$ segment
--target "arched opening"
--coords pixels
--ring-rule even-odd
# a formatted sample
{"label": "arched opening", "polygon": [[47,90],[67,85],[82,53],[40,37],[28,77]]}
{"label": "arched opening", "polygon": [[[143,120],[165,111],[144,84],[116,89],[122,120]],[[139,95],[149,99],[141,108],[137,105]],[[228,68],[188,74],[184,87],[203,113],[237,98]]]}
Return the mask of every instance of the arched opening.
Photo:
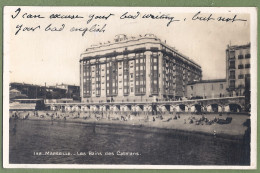
{"label": "arched opening", "polygon": [[168,113],[169,111],[170,113],[171,106],[169,105],[165,105],[165,107]]}
{"label": "arched opening", "polygon": [[116,106],[116,111],[120,111],[120,105],[116,105],[115,108]]}
{"label": "arched opening", "polygon": [[100,110],[100,106],[98,105],[96,105],[96,110],[94,111],[99,111]]}
{"label": "arched opening", "polygon": [[144,110],[144,106],[142,105],[138,105],[137,107],[137,111],[143,111]]}
{"label": "arched opening", "polygon": [[195,106],[195,112],[199,113],[202,112],[202,106],[198,104],[193,105]]}
{"label": "arched opening", "polygon": [[153,104],[155,105],[152,105],[152,115],[157,115],[157,105]]}
{"label": "arched opening", "polygon": [[214,113],[219,112],[218,108],[218,104],[211,104],[212,110],[212,112],[216,112]]}
{"label": "arched opening", "polygon": [[180,111],[185,112],[189,111],[188,110],[188,107],[186,105],[182,104],[179,105]]}
{"label": "arched opening", "polygon": [[231,112],[241,112],[241,108],[242,109],[240,105],[238,104],[229,104],[230,113]]}

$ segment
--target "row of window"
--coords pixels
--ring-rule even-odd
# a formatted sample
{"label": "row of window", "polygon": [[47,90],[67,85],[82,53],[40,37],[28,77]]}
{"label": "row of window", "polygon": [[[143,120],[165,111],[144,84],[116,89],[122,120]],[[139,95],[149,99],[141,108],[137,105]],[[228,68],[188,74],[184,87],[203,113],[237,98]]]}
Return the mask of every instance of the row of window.
{"label": "row of window", "polygon": [[[238,77],[238,79],[242,79],[250,77],[250,74],[244,74],[246,75],[242,74],[239,74]],[[232,79],[236,79],[234,71],[231,71],[230,74],[229,78]]]}
{"label": "row of window", "polygon": [[245,67],[243,64],[239,64],[238,67],[238,69],[250,68],[250,64],[245,64]]}
{"label": "row of window", "polygon": [[245,56],[241,54],[239,56],[238,54],[238,59],[245,59],[243,58],[247,59],[250,58],[251,55],[250,54],[246,54]]}

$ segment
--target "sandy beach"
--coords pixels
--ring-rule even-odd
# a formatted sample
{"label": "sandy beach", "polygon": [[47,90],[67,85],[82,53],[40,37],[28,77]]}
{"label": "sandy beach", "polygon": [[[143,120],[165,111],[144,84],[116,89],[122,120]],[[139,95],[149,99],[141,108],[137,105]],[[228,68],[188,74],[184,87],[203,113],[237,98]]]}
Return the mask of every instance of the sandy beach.
{"label": "sandy beach", "polygon": [[[227,138],[238,139],[242,139],[248,127],[247,123],[250,116],[243,114],[222,114],[224,115],[216,114],[209,114],[199,115],[186,113],[176,114],[154,115],[131,115],[111,114],[105,113],[102,115],[100,114],[80,112],[82,113],[74,112],[73,113],[54,111],[39,111],[35,112],[29,111],[25,111],[21,112],[10,112],[10,119],[14,119],[16,113],[17,119],[32,120],[62,121],[65,122],[86,123],[100,125],[114,125],[120,126],[124,125],[131,126],[147,128],[152,129],[156,128],[159,129],[172,130],[210,135]],[[227,118],[232,118],[231,122],[227,124],[220,124],[215,121],[221,119],[225,120]]]}

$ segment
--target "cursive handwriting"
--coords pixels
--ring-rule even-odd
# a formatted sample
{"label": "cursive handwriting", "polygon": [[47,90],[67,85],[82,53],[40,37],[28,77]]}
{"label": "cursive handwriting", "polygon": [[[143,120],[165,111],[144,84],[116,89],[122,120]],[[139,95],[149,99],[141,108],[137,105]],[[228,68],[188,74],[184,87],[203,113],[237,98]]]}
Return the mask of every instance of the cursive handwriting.
{"label": "cursive handwriting", "polygon": [[[39,14],[32,14],[24,13],[23,15],[22,13],[22,18],[26,18],[30,19],[35,18],[46,18],[44,17]],[[14,19],[20,14],[21,10],[21,8],[18,8],[15,12],[16,14],[15,15],[11,15],[12,18]]]}
{"label": "cursive handwriting", "polygon": [[[30,22],[31,26],[26,23],[18,23],[13,34],[17,35],[22,32],[32,33],[38,30],[41,30],[47,32],[63,32],[61,31],[70,32],[80,32],[83,37],[88,32],[96,32],[103,33],[106,31],[108,23],[103,24],[97,23],[100,21],[107,21],[112,19],[115,14],[111,13],[106,13],[98,15],[94,13],[90,14],[87,16],[76,14],[64,13],[66,14],[58,13],[48,13],[44,16],[36,12],[31,13],[25,12],[21,8],[17,8],[11,15],[11,19],[18,19],[16,18],[25,19],[29,19],[34,21]],[[233,14],[227,13],[228,17],[223,14],[213,13],[203,13],[199,11],[191,15],[191,17],[176,17],[169,14],[164,13],[160,12],[156,13],[142,13],[141,11],[131,12],[126,12],[119,14],[116,19],[125,20],[137,20],[135,19],[144,20],[155,21],[155,20],[159,21],[160,20],[167,21],[166,27],[168,27],[174,22],[178,21],[185,22],[189,21],[204,22],[213,22],[211,21],[217,22],[228,23],[248,21],[245,19],[243,19],[238,16],[240,14]],[[67,22],[72,20],[75,19],[83,19],[83,24],[87,24],[87,26],[76,27],[75,25],[69,26],[71,25]],[[45,23],[40,23],[34,24],[35,21],[39,22],[39,21],[45,19],[53,22]],[[63,20],[62,24],[54,23],[59,20]]]}
{"label": "cursive handwriting", "polygon": [[40,25],[39,25],[35,27],[31,27],[23,26],[23,24],[19,25],[16,26],[17,30],[15,33],[16,36],[20,31],[29,31],[33,32],[38,29],[40,29]]}
{"label": "cursive handwriting", "polygon": [[80,35],[84,36],[86,33],[87,32],[95,32],[104,33],[106,28],[107,24],[102,25],[104,26],[97,25],[99,24],[95,24],[90,27],[72,27],[70,30],[70,32],[79,32],[83,33]]}
{"label": "cursive handwriting", "polygon": [[49,24],[45,29],[45,31],[63,31],[64,27],[65,29],[65,24],[63,24],[59,27],[55,26],[52,26],[52,24]]}
{"label": "cursive handwriting", "polygon": [[229,22],[244,21],[248,21],[244,19],[238,19],[236,14],[232,17],[227,17],[219,16],[216,18],[213,17],[213,14],[209,14],[205,15],[207,14],[202,15],[201,12],[202,11],[197,12],[192,18],[192,20],[203,21],[209,22],[207,21],[215,20],[221,22]]}
{"label": "cursive handwriting", "polygon": [[157,15],[151,14],[144,14],[142,18],[151,19],[165,19],[170,21],[167,23],[167,28],[172,22],[177,21],[181,21],[179,20],[174,18],[176,17],[171,16],[168,14],[161,14]]}
{"label": "cursive handwriting", "polygon": [[97,19],[102,19],[106,20],[110,18],[110,17],[114,15],[115,14],[111,14],[111,13],[107,15],[97,15],[93,14],[89,15],[89,20],[87,22],[88,25],[94,18],[94,20]]}
{"label": "cursive handwriting", "polygon": [[52,14],[48,17],[51,19],[73,19],[84,18],[84,17],[77,15],[72,15],[68,14],[70,15],[55,14]]}
{"label": "cursive handwriting", "polygon": [[120,19],[136,19],[140,16],[141,16],[142,19],[165,19],[169,21],[167,24],[167,28],[172,22],[177,21],[181,21],[177,19],[174,18],[176,17],[171,16],[168,14],[153,14],[151,13],[142,15],[142,16],[139,14],[141,14],[138,10],[138,12],[131,14],[130,14],[127,12],[125,12],[122,16],[121,14]]}

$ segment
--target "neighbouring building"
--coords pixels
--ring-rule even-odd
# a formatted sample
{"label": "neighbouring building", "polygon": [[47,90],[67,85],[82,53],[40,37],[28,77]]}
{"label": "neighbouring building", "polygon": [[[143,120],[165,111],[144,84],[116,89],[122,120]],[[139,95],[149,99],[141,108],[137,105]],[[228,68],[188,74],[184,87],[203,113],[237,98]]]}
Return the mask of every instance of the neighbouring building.
{"label": "neighbouring building", "polygon": [[226,97],[228,96],[226,79],[217,79],[213,80],[203,80],[195,82],[193,82],[187,85],[187,97],[190,99],[200,99],[215,98]]}
{"label": "neighbouring building", "polygon": [[250,71],[251,65],[250,61],[251,57],[250,50],[250,42],[249,44],[236,46],[238,45],[230,46],[228,44],[228,46],[226,50],[226,70],[227,84],[228,88],[229,96],[244,96],[245,94],[245,87],[246,79],[250,79]]}
{"label": "neighbouring building", "polygon": [[80,100],[80,86],[65,84],[61,83],[63,84],[57,84],[56,87],[57,88],[65,89],[66,91],[66,98],[72,98],[74,100]]}
{"label": "neighbouring building", "polygon": [[130,38],[125,35],[117,35],[115,41],[97,45],[93,45],[81,54],[80,63],[80,94],[82,102],[135,102],[158,101],[163,101],[176,100],[187,95],[187,84],[196,81],[200,81],[202,77],[202,71],[200,66],[189,58],[168,45],[152,34],[146,34],[145,36],[131,37]]}
{"label": "neighbouring building", "polygon": [[11,82],[13,83],[10,83],[10,95],[14,89],[20,92],[23,96],[24,94],[24,98],[33,99],[41,99],[39,98],[46,99],[56,99],[65,98],[66,96],[66,90],[61,88],[49,87],[37,85],[30,84],[24,83]]}

